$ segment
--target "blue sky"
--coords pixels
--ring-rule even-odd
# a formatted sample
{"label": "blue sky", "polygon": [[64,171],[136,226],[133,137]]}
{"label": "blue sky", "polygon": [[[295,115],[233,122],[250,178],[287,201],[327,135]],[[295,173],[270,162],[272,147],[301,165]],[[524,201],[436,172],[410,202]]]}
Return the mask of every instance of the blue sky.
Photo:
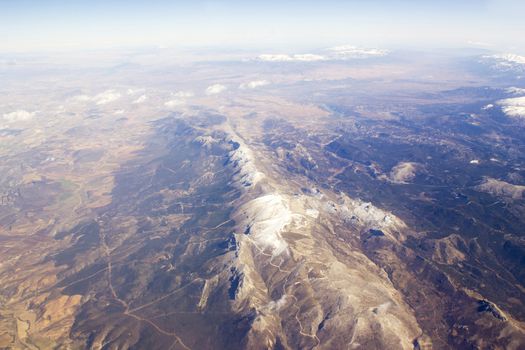
{"label": "blue sky", "polygon": [[0,51],[15,51],[49,49],[97,48],[152,45],[173,46],[221,46],[254,48],[260,46],[280,48],[284,47],[323,46],[338,44],[391,47],[453,47],[475,45],[502,50],[523,52],[525,48],[525,1],[519,0],[356,0],[338,1],[330,0],[230,1],[124,0],[59,1],[53,0],[0,0]]}

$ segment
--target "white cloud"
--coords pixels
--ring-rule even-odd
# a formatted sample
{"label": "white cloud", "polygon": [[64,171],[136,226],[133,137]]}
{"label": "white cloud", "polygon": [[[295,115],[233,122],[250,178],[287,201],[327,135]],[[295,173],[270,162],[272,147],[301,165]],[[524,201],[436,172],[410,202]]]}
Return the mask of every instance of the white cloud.
{"label": "white cloud", "polygon": [[240,84],[239,88],[242,89],[254,89],[260,87],[265,86],[270,84],[270,82],[266,80],[255,80],[247,83],[244,83]]}
{"label": "white cloud", "polygon": [[179,91],[175,93],[172,93],[172,96],[179,98],[190,98],[194,96],[194,93],[191,91]]}
{"label": "white cloud", "polygon": [[519,97],[506,99],[498,101],[498,104],[502,106],[502,110],[507,116],[521,118],[525,118],[525,96],[523,97]]}
{"label": "white cloud", "polygon": [[387,50],[372,48],[364,48],[348,45],[343,45],[330,48],[324,50],[322,54],[314,54],[310,53],[300,54],[263,54],[258,56],[258,60],[270,62],[314,62],[318,61],[341,60],[384,56],[388,54]]}
{"label": "white cloud", "polygon": [[349,45],[343,45],[334,47],[328,49],[329,52],[331,52],[330,57],[332,59],[344,60],[348,59],[361,58],[384,56],[388,54],[388,50],[373,48],[360,48],[355,46]]}
{"label": "white cloud", "polygon": [[148,99],[147,95],[141,95],[141,96],[137,98],[137,99],[132,102],[134,104],[138,104],[142,103]]}
{"label": "white cloud", "polygon": [[486,47],[493,46],[489,43],[480,41],[470,40],[466,42],[468,43],[466,44],[473,46],[477,46]]}
{"label": "white cloud", "polygon": [[291,61],[294,59],[290,56],[285,54],[264,54],[259,56],[258,55],[258,59],[263,61],[278,62]]}
{"label": "white cloud", "polygon": [[184,105],[186,104],[188,98],[194,97],[194,93],[191,91],[177,91],[179,92],[171,93],[172,98],[173,96],[174,98],[164,103],[165,107],[172,108]]}
{"label": "white cloud", "polygon": [[185,105],[188,98],[193,97],[194,95],[192,91],[176,91],[178,92],[173,92],[172,91],[171,96],[175,98],[165,102],[164,105],[165,106],[169,108],[172,108],[180,106]]}
{"label": "white cloud", "polygon": [[321,55],[313,54],[296,54],[292,56],[295,61],[311,62],[316,61],[322,61],[326,60],[326,57]]}
{"label": "white cloud", "polygon": [[109,103],[114,101],[120,98],[121,94],[118,92],[114,90],[107,90],[94,96],[84,95],[80,95],[73,97],[73,100],[81,102],[94,102],[98,105],[101,105]]}
{"label": "white cloud", "polygon": [[4,113],[3,115],[3,119],[8,122],[26,121],[31,119],[35,116],[36,112],[29,112],[25,110],[18,110],[8,113]]}
{"label": "white cloud", "polygon": [[165,102],[164,104],[166,107],[171,108],[183,105],[186,103],[186,100],[182,99],[175,99]]}
{"label": "white cloud", "polygon": [[134,95],[145,91],[145,89],[143,88],[128,88],[126,93],[128,94],[126,95]]}
{"label": "white cloud", "polygon": [[117,92],[114,90],[107,90],[103,92],[95,96],[94,96],[92,100],[98,105],[101,105],[109,103],[115,101],[121,97],[121,94]]}
{"label": "white cloud", "polygon": [[321,61],[326,60],[326,57],[320,55],[312,54],[297,54],[293,55],[283,54],[263,54],[259,56],[258,55],[258,59],[262,61],[275,62],[304,62]]}
{"label": "white cloud", "polygon": [[221,84],[216,84],[209,86],[206,90],[206,94],[209,95],[219,94],[226,90],[227,88],[227,87]]}
{"label": "white cloud", "polygon": [[79,95],[74,97],[73,96],[73,100],[80,102],[86,102],[91,100],[93,98],[87,95]]}

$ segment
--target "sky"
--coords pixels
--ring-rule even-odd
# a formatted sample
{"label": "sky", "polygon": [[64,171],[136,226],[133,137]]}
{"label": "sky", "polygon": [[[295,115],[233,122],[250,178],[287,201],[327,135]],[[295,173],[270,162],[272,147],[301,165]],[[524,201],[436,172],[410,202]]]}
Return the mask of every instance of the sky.
{"label": "sky", "polygon": [[317,0],[221,0],[213,1],[191,0],[89,0],[0,0],[0,52],[152,46],[171,47],[225,47],[248,48],[266,47],[271,48],[326,47],[331,45],[350,44],[368,47],[392,48],[396,47],[421,48],[465,47],[474,46],[503,51],[522,53],[525,49],[525,0]]}

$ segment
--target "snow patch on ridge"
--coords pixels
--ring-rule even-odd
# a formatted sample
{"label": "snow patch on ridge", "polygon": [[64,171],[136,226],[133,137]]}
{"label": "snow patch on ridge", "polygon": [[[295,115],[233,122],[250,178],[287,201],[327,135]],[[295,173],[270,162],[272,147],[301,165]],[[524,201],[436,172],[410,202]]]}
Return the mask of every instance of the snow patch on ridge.
{"label": "snow patch on ridge", "polygon": [[502,65],[519,64],[525,65],[525,56],[521,56],[516,54],[507,53],[505,54],[498,54],[490,56],[487,57],[492,58],[498,60],[499,60]]}
{"label": "snow patch on ridge", "polygon": [[521,72],[525,71],[525,56],[516,55],[516,54],[507,53],[505,54],[500,54],[485,56],[483,56],[483,60],[487,60],[491,68],[499,71],[506,72]]}
{"label": "snow patch on ridge", "polygon": [[322,210],[330,215],[337,215],[345,222],[355,227],[366,230],[371,229],[377,229],[382,231],[392,239],[397,241],[400,237],[394,237],[393,233],[398,234],[407,228],[406,224],[400,219],[391,213],[383,210],[375,206],[371,203],[363,201],[359,199],[352,199],[343,193],[337,204],[332,201],[325,201],[322,206]]}
{"label": "snow patch on ridge", "polygon": [[282,234],[286,227],[294,223],[294,215],[290,209],[290,202],[275,189],[268,186],[255,186],[267,176],[258,170],[252,150],[240,140],[232,142],[236,148],[229,153],[231,165],[236,171],[232,179],[245,191],[240,205],[232,216],[237,225],[237,232],[243,236],[259,250],[263,251],[268,249],[272,255],[276,256],[288,251],[288,245]]}
{"label": "snow patch on ridge", "polygon": [[205,135],[203,136],[199,136],[194,139],[195,142],[199,143],[203,147],[207,149],[210,149],[213,145],[218,143],[219,141],[209,135]]}
{"label": "snow patch on ridge", "polygon": [[286,227],[292,223],[293,219],[293,215],[284,197],[279,194],[271,193],[254,199],[246,203],[240,207],[234,219],[238,224],[241,229],[244,229],[244,233],[250,236],[259,249],[271,249],[272,255],[276,256],[288,250],[288,243],[282,238],[282,233]]}
{"label": "snow patch on ridge", "polygon": [[242,185],[242,186],[247,187],[252,187],[265,177],[264,173],[260,172],[255,165],[253,153],[249,148],[242,143],[236,143],[239,144],[238,148],[230,152],[230,160],[233,166],[237,171],[233,179]]}
{"label": "snow patch on ridge", "polygon": [[502,110],[507,116],[512,117],[521,118],[525,118],[525,96],[523,97],[509,98],[498,101],[498,104],[501,106]]}

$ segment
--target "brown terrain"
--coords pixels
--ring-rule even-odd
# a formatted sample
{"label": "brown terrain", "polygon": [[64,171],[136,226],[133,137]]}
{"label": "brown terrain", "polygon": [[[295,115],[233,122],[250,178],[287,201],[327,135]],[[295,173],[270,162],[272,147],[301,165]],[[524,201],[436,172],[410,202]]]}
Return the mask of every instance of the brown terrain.
{"label": "brown terrain", "polygon": [[[525,349],[524,190],[522,122],[480,107],[500,97],[476,94],[477,88],[491,82],[444,61],[429,68],[427,61],[390,63],[382,58],[368,62],[280,63],[243,62],[234,67],[225,63],[204,62],[161,67],[143,65],[93,69],[90,74],[66,71],[53,81],[51,73],[35,74],[33,87],[26,89],[15,79],[8,79],[1,102],[5,112],[0,131],[0,188],[2,199],[0,211],[0,349]],[[430,70],[441,78],[424,81]],[[209,90],[215,84],[223,85],[224,89]],[[496,133],[501,143],[490,144]]]}

